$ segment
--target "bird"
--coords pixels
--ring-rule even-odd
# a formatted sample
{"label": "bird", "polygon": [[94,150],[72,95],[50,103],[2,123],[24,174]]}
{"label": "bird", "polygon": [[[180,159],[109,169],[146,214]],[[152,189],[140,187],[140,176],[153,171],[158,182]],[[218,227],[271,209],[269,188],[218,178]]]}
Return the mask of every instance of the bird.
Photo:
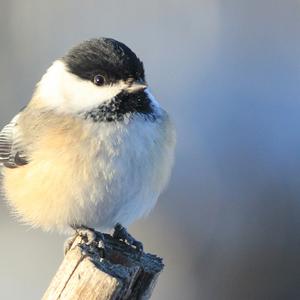
{"label": "bird", "polygon": [[138,248],[142,248],[142,244],[136,240],[125,229],[136,220],[148,214],[154,207],[159,196],[168,183],[173,164],[176,141],[176,134],[174,126],[169,116],[152,94],[146,80],[143,63],[132,50],[123,43],[111,38],[95,38],[84,41],[70,49],[66,54],[53,62],[36,86],[30,101],[0,132],[0,159],[3,194],[13,214],[24,224],[47,231],[57,231],[61,233],[67,233],[74,229],[77,233],[96,230],[105,231],[115,229],[114,237],[125,240]]}

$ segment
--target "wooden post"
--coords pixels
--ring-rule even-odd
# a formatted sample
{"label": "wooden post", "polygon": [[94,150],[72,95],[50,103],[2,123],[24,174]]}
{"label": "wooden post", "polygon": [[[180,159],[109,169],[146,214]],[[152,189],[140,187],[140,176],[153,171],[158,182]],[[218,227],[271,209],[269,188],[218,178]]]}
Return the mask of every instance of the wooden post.
{"label": "wooden post", "polygon": [[109,234],[104,234],[105,244],[105,258],[101,258],[102,250],[94,244],[87,245],[79,235],[75,240],[71,248],[66,255],[62,263],[42,299],[43,300],[103,300],[144,299],[149,299],[159,275],[164,266],[161,258],[154,255],[143,253],[139,253],[133,248],[123,242],[115,240]]}

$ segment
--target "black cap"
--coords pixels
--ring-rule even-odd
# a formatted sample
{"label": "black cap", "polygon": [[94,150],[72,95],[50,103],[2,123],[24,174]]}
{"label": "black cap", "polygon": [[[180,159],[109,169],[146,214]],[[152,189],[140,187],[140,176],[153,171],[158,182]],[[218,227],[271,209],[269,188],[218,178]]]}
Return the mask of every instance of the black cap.
{"label": "black cap", "polygon": [[126,45],[111,38],[100,38],[98,39],[93,39],[85,41],[71,49],[62,59],[65,63],[69,71],[83,79],[92,80],[96,75],[100,74],[104,76],[106,80],[106,83],[113,83],[121,80],[125,81],[129,79],[137,81],[145,81],[145,78],[143,64],[135,54],[134,52],[129,49]]}

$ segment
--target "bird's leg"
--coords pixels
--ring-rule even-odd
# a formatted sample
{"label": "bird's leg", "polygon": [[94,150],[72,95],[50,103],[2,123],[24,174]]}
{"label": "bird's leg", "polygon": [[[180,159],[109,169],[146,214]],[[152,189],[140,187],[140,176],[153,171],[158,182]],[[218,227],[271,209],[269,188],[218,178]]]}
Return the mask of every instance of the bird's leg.
{"label": "bird's leg", "polygon": [[91,245],[95,244],[96,247],[102,249],[104,253],[104,237],[102,233],[98,233],[97,235],[94,229],[83,226],[73,226],[71,227],[75,230],[75,234],[71,237],[67,239],[64,245],[64,251],[65,255],[70,249],[76,238],[79,236],[82,238],[86,245]]}
{"label": "bird's leg", "polygon": [[130,235],[124,227],[119,223],[118,222],[115,226],[113,236],[115,239],[127,242],[127,244],[128,244],[135,247],[139,252],[143,252],[143,244],[139,241],[138,241]]}

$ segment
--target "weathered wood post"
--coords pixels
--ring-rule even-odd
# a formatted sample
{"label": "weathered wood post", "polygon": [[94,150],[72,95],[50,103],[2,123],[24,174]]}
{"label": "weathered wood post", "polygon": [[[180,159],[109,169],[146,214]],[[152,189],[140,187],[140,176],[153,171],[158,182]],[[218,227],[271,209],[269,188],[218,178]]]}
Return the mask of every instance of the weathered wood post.
{"label": "weathered wood post", "polygon": [[115,240],[109,234],[104,234],[105,244],[105,258],[101,258],[102,249],[98,248],[96,244],[87,245],[80,236],[76,238],[71,248],[66,255],[62,263],[42,299],[43,300],[81,300],[143,299],[149,299],[159,275],[164,266],[161,258],[154,255],[143,253],[139,253],[133,248],[123,242]]}

